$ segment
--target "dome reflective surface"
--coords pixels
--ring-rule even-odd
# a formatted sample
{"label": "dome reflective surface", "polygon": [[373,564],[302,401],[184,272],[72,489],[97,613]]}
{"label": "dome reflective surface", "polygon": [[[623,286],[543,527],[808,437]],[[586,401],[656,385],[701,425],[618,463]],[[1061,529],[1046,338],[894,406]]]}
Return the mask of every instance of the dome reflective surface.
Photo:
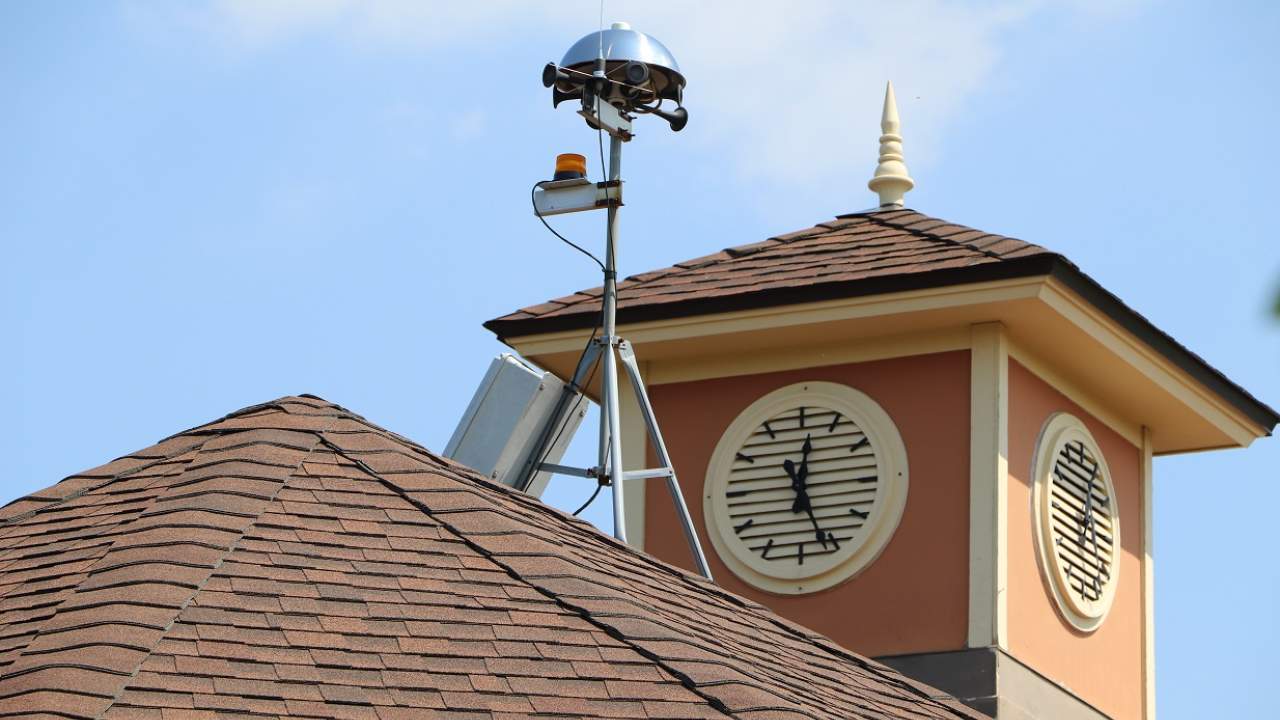
{"label": "dome reflective surface", "polygon": [[615,28],[599,32],[593,32],[580,39],[565,53],[560,66],[580,69],[582,65],[593,65],[599,55],[602,43],[605,61],[636,61],[665,68],[679,74],[679,66],[672,54],[660,41],[644,33],[627,28]]}
{"label": "dome reflective surface", "polygon": [[571,46],[562,59],[560,66],[586,73],[593,71],[602,46],[608,72],[612,74],[614,69],[628,62],[640,62],[649,66],[652,76],[654,93],[658,97],[679,101],[684,86],[686,82],[673,55],[660,41],[644,33],[634,30],[622,23],[617,23],[612,28],[587,34]]}

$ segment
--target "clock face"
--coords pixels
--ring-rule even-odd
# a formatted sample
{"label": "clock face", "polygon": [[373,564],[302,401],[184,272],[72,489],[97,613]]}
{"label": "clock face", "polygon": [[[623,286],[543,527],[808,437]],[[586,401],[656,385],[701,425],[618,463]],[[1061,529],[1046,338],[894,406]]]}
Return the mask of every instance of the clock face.
{"label": "clock face", "polygon": [[759,588],[782,593],[803,593],[831,586],[853,575],[879,553],[901,514],[906,488],[906,463],[901,441],[887,415],[867,396],[851,388],[823,381],[790,386],[771,393],[745,410],[723,436],[709,468],[704,504],[713,543],[733,572]]}
{"label": "clock face", "polygon": [[1096,629],[1104,619],[1114,598],[1118,571],[1117,557],[1120,544],[1120,529],[1114,488],[1106,462],[1097,443],[1081,421],[1065,413],[1058,413],[1047,420],[1038,444],[1033,499],[1035,530],[1042,568],[1061,615],[1078,629],[1087,632]]}

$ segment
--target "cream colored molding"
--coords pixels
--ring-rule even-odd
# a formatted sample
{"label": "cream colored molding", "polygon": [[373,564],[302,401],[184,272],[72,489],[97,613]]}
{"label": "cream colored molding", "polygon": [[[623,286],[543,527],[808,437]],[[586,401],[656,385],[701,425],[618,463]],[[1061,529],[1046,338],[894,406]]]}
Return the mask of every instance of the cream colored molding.
{"label": "cream colored molding", "polygon": [[1008,429],[1008,346],[1003,326],[998,323],[981,323],[971,327],[970,510],[968,645],[972,647],[996,646],[1007,650]]}
{"label": "cream colored molding", "polygon": [[[631,390],[630,383],[626,383],[626,389],[620,391],[620,406],[623,447],[623,470],[639,470],[648,467],[648,433],[638,400]],[[646,484],[652,480],[644,479],[622,480],[621,490],[624,494],[624,513],[628,544],[638,550],[643,550],[645,545],[646,499]],[[641,377],[647,382],[647,363],[640,362]]]}
{"label": "cream colored molding", "polygon": [[968,328],[950,328],[941,330],[902,335],[846,341],[827,345],[811,345],[746,353],[738,352],[706,356],[657,361],[652,364],[652,384],[661,384],[798,369],[829,366],[959,350],[969,348]]}
{"label": "cream colored molding", "polygon": [[[1267,431],[1083,299],[1059,280],[1037,276],[999,281],[628,324],[620,331],[639,346],[642,357],[654,363],[655,383],[720,376],[708,356],[723,356],[731,345],[741,373],[755,372],[772,362],[778,367],[814,366],[874,358],[876,353],[855,349],[852,338],[880,337],[900,333],[929,333],[999,319],[1022,346],[1043,353],[1060,346],[1073,364],[1039,363],[1039,376],[1057,375],[1057,385],[1069,374],[1083,384],[1094,384],[1096,397],[1108,397],[1117,391],[1111,370],[1133,374],[1136,407],[1145,408],[1126,424],[1097,402],[1088,409],[1135,444],[1134,422],[1157,424],[1163,446],[1155,448],[1155,454],[1247,445]],[[589,331],[577,330],[510,338],[507,342],[529,360],[568,373]],[[840,348],[827,359],[821,341]],[[808,358],[785,349],[808,345]],[[1063,333],[1074,337],[1070,345],[1062,346]],[[1059,373],[1044,372],[1046,364],[1059,369]]]}
{"label": "cream colored molding", "polygon": [[[1045,278],[1040,276],[832,300],[796,305],[789,305],[627,324],[620,326],[619,332],[636,345],[784,327],[952,308],[968,305],[1005,302],[1037,298]],[[527,357],[565,352],[579,353],[590,332],[589,328],[508,338],[506,342]]]}
{"label": "cream colored molding", "polygon": [[[1046,584],[1062,618],[1079,631],[1089,633],[1097,629],[1106,618],[1114,601],[1121,570],[1120,560],[1122,543],[1119,501],[1106,458],[1090,432],[1080,419],[1066,412],[1056,412],[1047,419],[1038,436],[1034,454],[1032,488],[1032,520],[1039,564]],[[1111,537],[1111,553],[1107,558],[1105,583],[1101,585],[1100,597],[1095,599],[1074,591],[1069,580],[1067,564],[1080,568],[1082,559],[1077,555],[1064,563],[1062,552],[1055,549],[1055,524],[1054,507],[1059,502],[1052,493],[1056,466],[1063,448],[1072,443],[1081,444],[1097,463],[1098,475],[1106,494],[1105,517]],[[1078,506],[1074,512],[1084,512]],[[1065,532],[1057,525],[1059,533]]]}
{"label": "cream colored molding", "polygon": [[1241,447],[1247,447],[1254,439],[1267,435],[1267,429],[1258,426],[1230,407],[1185,373],[1129,333],[1120,328],[1111,320],[1056,279],[1050,278],[1043,286],[1040,299],[1123,360],[1136,368],[1159,387],[1208,420]]}
{"label": "cream colored molding", "polygon": [[1143,646],[1144,670],[1143,674],[1144,692],[1144,720],[1154,720],[1156,713],[1154,605],[1153,488],[1152,442],[1150,428],[1142,427],[1142,462],[1141,477],[1142,481],[1143,549],[1143,576],[1142,580],[1143,606]]}
{"label": "cream colored molding", "polygon": [[[784,386],[761,397],[741,412],[722,435],[709,462],[703,492],[704,518],[708,535],[721,560],[736,576],[756,588],[784,595],[808,594],[838,585],[857,575],[879,556],[901,521],[909,486],[908,461],[905,445],[891,418],[875,400],[853,388],[833,382],[811,381]],[[793,515],[794,492],[780,464],[785,460],[798,461],[805,457],[814,462],[818,476],[823,478],[826,506],[814,508],[813,524],[834,524],[850,534],[825,552],[804,555],[803,546],[817,543],[805,515]],[[836,412],[828,432],[808,430],[802,425],[805,407],[814,415]],[[799,553],[768,560],[764,556],[777,536],[784,543],[799,544]],[[838,524],[858,508],[865,514],[862,523],[852,528]],[[766,533],[753,536],[752,521],[770,528]],[[812,436],[812,455],[802,455],[800,448]],[[874,481],[870,498],[863,494],[867,479]],[[852,450],[867,449],[852,455],[848,444],[857,440]],[[741,510],[735,518],[731,505],[736,502]],[[742,457],[762,449],[756,458]],[[744,494],[731,500],[733,490]],[[801,423],[793,425],[798,410]],[[768,541],[763,552],[757,544]],[[869,470],[874,474],[858,478]]]}
{"label": "cream colored molding", "polygon": [[1093,395],[1083,390],[1065,377],[1037,355],[1026,349],[1018,342],[1009,340],[1009,355],[1031,373],[1078,405],[1089,414],[1128,441],[1135,447],[1140,447],[1142,443],[1142,435],[1141,426],[1126,420]]}

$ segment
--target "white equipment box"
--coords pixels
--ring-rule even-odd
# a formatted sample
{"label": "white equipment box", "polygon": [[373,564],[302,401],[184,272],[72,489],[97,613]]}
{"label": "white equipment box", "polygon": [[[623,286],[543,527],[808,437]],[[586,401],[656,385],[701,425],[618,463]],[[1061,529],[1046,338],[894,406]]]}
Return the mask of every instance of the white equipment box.
{"label": "white equipment box", "polygon": [[611,204],[622,205],[622,186],[620,182],[608,183],[597,183],[584,178],[553,181],[544,181],[535,188],[533,198],[535,215],[545,217],[555,215],[607,208]]}
{"label": "white equipment box", "polygon": [[[444,455],[489,476],[494,480],[539,497],[550,479],[550,472],[536,472],[531,463],[558,463],[585,414],[588,400],[577,392],[566,398],[566,384],[553,375],[534,369],[513,355],[505,353],[494,359],[445,449]],[[547,447],[542,458],[534,458],[540,447]]]}

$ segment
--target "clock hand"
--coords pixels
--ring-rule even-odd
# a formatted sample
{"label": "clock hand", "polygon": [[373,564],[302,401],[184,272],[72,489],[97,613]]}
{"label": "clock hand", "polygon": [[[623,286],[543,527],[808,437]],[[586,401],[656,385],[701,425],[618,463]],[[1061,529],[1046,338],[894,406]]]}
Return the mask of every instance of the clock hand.
{"label": "clock hand", "polygon": [[[802,452],[802,459],[798,471],[792,473],[793,486],[798,493],[804,492],[806,488],[806,481],[808,473],[808,455],[812,450],[811,439],[811,435],[806,435],[805,441],[801,448]],[[794,465],[789,459],[784,462],[784,469],[789,463],[794,469]]]}
{"label": "clock hand", "polygon": [[827,546],[827,539],[825,531],[819,525],[813,512],[807,492],[803,496],[802,506],[814,526],[816,539],[821,543],[825,549]]}
{"label": "clock hand", "polygon": [[812,450],[811,435],[807,435],[802,448],[802,460],[798,471],[790,459],[784,461],[784,468],[792,480],[792,486],[796,493],[796,497],[792,507],[792,512],[794,513],[804,510],[814,526],[816,539],[821,543],[823,547],[827,547],[826,534],[819,525],[813,512],[807,490],[806,480],[808,473],[807,459]]}
{"label": "clock hand", "polygon": [[1086,526],[1089,532],[1092,548],[1092,554],[1096,566],[1101,567],[1102,563],[1098,543],[1096,525],[1096,519],[1094,515],[1093,502],[1093,491],[1094,481],[1097,475],[1097,467],[1095,466],[1090,475],[1086,492],[1085,504]]}
{"label": "clock hand", "polygon": [[796,498],[793,502],[792,513],[799,512],[800,508],[800,498],[802,494],[806,495],[803,482],[797,472],[795,464],[789,458],[783,461],[783,468],[791,480],[791,487],[796,493]]}

